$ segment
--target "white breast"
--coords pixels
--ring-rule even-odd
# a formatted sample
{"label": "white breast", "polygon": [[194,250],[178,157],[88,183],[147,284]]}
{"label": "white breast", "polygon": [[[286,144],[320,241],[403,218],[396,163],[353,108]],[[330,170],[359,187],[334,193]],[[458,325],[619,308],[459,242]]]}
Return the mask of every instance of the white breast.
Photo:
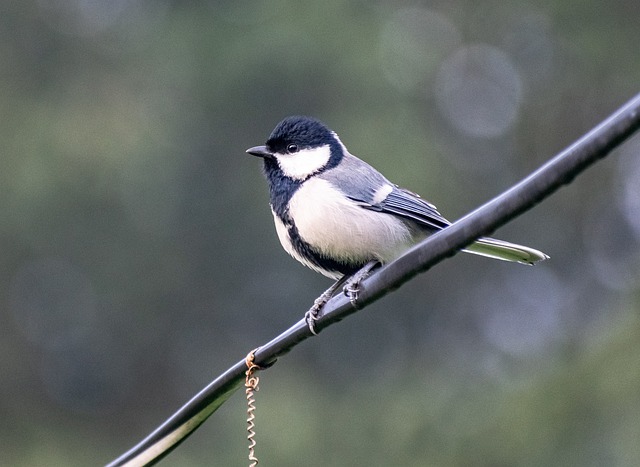
{"label": "white breast", "polygon": [[315,264],[299,254],[294,248],[289,236],[288,229],[273,210],[272,211],[277,234],[281,244],[286,252],[292,256],[296,260],[315,271],[320,273],[335,280],[339,279],[341,276],[340,272],[334,274],[329,271],[326,271],[316,266]]}
{"label": "white breast", "polygon": [[[346,198],[328,181],[317,178],[312,178],[304,183],[293,196],[289,204],[289,211],[303,240],[319,251],[334,259],[349,262],[365,262],[375,258],[384,263],[393,260],[414,243],[411,232],[403,222],[391,215],[365,209],[357,203]],[[291,246],[283,244],[284,248],[299,260],[291,251]],[[283,237],[279,231],[281,242]]]}

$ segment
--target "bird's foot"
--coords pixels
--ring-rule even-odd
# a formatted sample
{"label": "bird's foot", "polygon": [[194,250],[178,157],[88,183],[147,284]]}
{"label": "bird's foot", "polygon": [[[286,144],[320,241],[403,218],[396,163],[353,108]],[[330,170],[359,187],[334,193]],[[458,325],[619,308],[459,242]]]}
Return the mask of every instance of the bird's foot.
{"label": "bird's foot", "polygon": [[320,316],[320,313],[325,304],[329,301],[339,287],[343,284],[346,279],[345,276],[337,281],[319,297],[315,300],[313,305],[305,314],[305,320],[310,331],[314,335],[318,334],[315,324]]}
{"label": "bird's foot", "polygon": [[305,314],[305,320],[309,329],[314,336],[318,334],[315,327],[315,323],[319,317],[319,314],[321,310],[331,297],[331,295],[327,295],[327,291],[315,300],[313,305]]}
{"label": "bird's foot", "polygon": [[380,265],[380,262],[376,261],[371,261],[349,278],[343,288],[343,292],[349,299],[353,307],[357,309],[357,302],[360,289],[360,284],[365,278],[369,276],[374,269]]}
{"label": "bird's foot", "polygon": [[377,261],[371,261],[350,277],[344,276],[336,282],[314,301],[313,305],[305,314],[305,320],[310,331],[313,335],[317,335],[316,322],[321,316],[322,309],[325,305],[333,296],[338,288],[344,285],[343,292],[349,299],[352,305],[357,308],[357,301],[360,288],[360,284],[376,267],[381,264]]}

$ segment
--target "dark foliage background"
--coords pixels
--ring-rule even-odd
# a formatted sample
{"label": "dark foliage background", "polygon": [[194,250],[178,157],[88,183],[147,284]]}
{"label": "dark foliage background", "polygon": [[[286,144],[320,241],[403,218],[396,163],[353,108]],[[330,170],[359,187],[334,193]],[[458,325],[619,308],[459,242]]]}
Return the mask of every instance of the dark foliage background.
{"label": "dark foliage background", "polygon": [[[0,7],[0,391],[0,464],[18,466],[101,465],[128,449],[224,369],[298,319],[329,282],[286,257],[276,238],[258,161],[243,153],[247,147],[262,143],[279,119],[292,113],[316,115],[334,128],[351,151],[372,163],[394,181],[428,198],[453,220],[510,186],[601,120],[639,90],[640,73],[637,1],[491,2],[237,1],[5,1]],[[531,268],[459,255],[419,277],[403,289],[303,345],[263,375],[258,400],[258,453],[264,465],[435,465],[519,465],[632,466],[640,463],[640,139],[636,138],[561,192],[495,235],[539,248],[552,255],[551,261]],[[244,400],[239,393],[164,462],[174,466],[239,465],[246,455]]]}

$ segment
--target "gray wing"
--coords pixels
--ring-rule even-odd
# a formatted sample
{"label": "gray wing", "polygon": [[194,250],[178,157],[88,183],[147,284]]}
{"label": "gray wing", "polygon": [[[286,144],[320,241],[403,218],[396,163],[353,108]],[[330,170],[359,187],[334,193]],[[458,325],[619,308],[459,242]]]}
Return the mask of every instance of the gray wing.
{"label": "gray wing", "polygon": [[[441,230],[451,224],[437,210],[435,206],[419,197],[420,196],[391,183],[385,177],[372,167],[354,156],[347,154],[338,168],[331,169],[317,175],[335,185],[348,197],[359,204],[364,208],[393,215],[411,221],[432,233],[437,230]],[[482,237],[462,251],[492,258],[528,264],[547,259],[547,255],[542,252],[532,248],[486,237]]]}
{"label": "gray wing", "polygon": [[[394,215],[414,222],[425,227],[429,230],[440,230],[451,224],[437,210],[435,206],[423,199],[418,195],[393,184],[375,169],[365,162],[348,153],[341,163],[339,170],[331,169],[319,175],[339,188],[346,196],[360,204],[363,208]],[[387,194],[380,200],[380,193]]]}
{"label": "gray wing", "polygon": [[394,185],[392,190],[386,198],[379,203],[368,206],[364,206],[370,209],[377,210],[399,216],[416,222],[424,226],[437,230],[440,230],[451,224],[437,210],[435,206],[419,197],[419,195],[398,187]]}

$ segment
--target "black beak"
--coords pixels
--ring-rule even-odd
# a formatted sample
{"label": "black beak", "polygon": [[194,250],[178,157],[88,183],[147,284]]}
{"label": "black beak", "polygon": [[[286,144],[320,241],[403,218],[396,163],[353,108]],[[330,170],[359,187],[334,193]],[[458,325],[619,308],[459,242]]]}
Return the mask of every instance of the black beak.
{"label": "black beak", "polygon": [[247,153],[254,156],[265,158],[269,158],[273,157],[273,152],[272,152],[265,146],[258,146],[247,149],[246,152]]}

